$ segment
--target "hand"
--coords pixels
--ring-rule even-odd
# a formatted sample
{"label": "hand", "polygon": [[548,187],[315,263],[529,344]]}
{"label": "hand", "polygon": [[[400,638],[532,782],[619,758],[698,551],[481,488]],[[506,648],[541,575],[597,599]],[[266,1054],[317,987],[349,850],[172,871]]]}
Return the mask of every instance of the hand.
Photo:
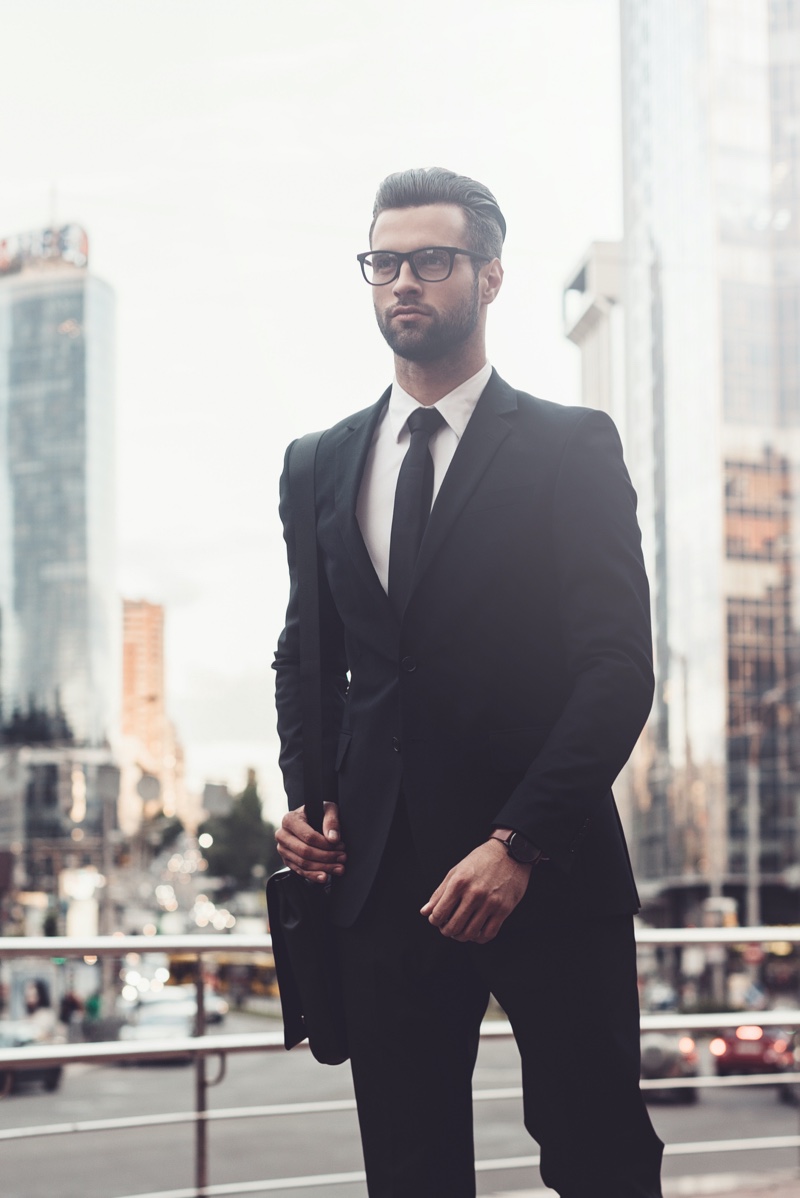
{"label": "hand", "polygon": [[517,862],[510,857],[505,847],[499,840],[489,839],[478,847],[452,869],[420,911],[444,935],[461,942],[488,943],[496,936],[505,920],[518,904],[526,892],[532,865]]}
{"label": "hand", "polygon": [[278,850],[285,864],[308,880],[324,883],[332,876],[343,875],[346,856],[340,835],[337,803],[325,802],[322,834],[313,829],[308,821],[303,807],[287,812],[276,834]]}

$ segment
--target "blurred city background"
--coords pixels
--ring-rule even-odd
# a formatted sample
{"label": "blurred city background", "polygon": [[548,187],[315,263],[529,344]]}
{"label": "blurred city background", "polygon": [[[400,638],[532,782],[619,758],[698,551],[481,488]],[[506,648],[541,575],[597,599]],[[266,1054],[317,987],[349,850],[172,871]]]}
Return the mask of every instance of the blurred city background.
{"label": "blurred city background", "polygon": [[[373,192],[385,173],[408,166],[442,164],[488,183],[508,218],[504,290],[489,322],[490,359],[512,384],[559,402],[603,407],[617,421],[635,487],[651,586],[657,685],[652,716],[616,789],[643,901],[642,926],[674,928],[800,925],[800,0],[547,0],[343,2],[0,0],[5,57],[0,82],[0,937],[137,933],[153,938],[152,955],[0,964],[0,1021],[34,1021],[66,1039],[141,1036],[158,1006],[157,1031],[192,1028],[194,964],[158,950],[158,935],[264,932],[263,878],[277,865],[270,827],[283,811],[269,669],[286,599],[285,558],[276,509],[278,475],[287,441],[374,401],[392,371],[354,257],[366,244]],[[705,1013],[740,1009],[752,1048],[721,1035],[656,1046],[678,1072],[800,1068],[790,1029],[762,1030],[753,1012],[800,1006],[800,950],[778,933],[772,942],[641,950],[643,1009]],[[270,955],[228,953],[209,968],[206,1019],[270,1019],[278,1010]],[[773,1122],[762,1090],[704,1096],[721,1128],[731,1116]]]}

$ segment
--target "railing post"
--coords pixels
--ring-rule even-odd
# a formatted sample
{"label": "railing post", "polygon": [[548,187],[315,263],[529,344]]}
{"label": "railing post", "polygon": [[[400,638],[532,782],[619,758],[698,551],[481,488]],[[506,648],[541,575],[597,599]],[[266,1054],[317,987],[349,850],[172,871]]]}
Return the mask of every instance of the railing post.
{"label": "railing post", "polygon": [[[203,1055],[198,1055],[195,1062],[196,1125],[195,1148],[195,1185],[198,1198],[203,1198],[208,1182],[207,1123],[206,1117],[207,1103],[206,1060]],[[199,1037],[205,1035],[205,1004],[204,1000],[205,986],[202,954],[198,953],[196,963],[196,987],[197,1009],[195,1029],[195,1035]]]}

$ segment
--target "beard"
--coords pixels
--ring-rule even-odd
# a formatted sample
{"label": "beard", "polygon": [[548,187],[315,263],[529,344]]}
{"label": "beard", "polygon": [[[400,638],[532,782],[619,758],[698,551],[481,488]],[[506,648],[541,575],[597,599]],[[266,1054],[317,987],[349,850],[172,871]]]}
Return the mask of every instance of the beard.
{"label": "beard", "polygon": [[395,324],[392,319],[392,307],[385,312],[376,311],[376,319],[381,332],[388,345],[396,355],[410,361],[421,363],[436,361],[466,342],[477,327],[480,311],[477,279],[471,294],[456,307],[441,314],[427,305],[410,302],[406,305],[398,303],[397,307],[410,306],[424,313],[428,319],[420,327]]}

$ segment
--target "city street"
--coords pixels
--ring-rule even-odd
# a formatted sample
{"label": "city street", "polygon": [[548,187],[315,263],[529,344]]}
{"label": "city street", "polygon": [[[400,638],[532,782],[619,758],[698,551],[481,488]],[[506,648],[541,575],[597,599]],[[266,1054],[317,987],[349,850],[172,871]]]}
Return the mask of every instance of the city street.
{"label": "city street", "polygon": [[[193,1129],[192,1125],[39,1138],[2,1144],[3,1198],[113,1198],[189,1186],[193,1167]],[[211,1182],[344,1173],[361,1170],[355,1113],[348,1111],[322,1115],[300,1115],[227,1121],[210,1125]],[[59,1092],[51,1095],[31,1087],[0,1103],[0,1128],[192,1110],[194,1069],[184,1065],[133,1067],[69,1066]],[[653,1102],[650,1109],[658,1131],[667,1143],[796,1133],[800,1125],[799,1108],[779,1104],[775,1089],[706,1092],[695,1107]],[[352,1097],[348,1069],[318,1066],[304,1049],[290,1054],[232,1056],[224,1082],[209,1092],[209,1106],[219,1108]],[[786,1150],[772,1153],[725,1153],[712,1156],[684,1156],[666,1160],[664,1178],[699,1177],[727,1174],[785,1177],[798,1163],[798,1151]],[[483,1160],[531,1156],[536,1150],[522,1126],[518,1099],[476,1103],[477,1158]],[[515,1045],[508,1040],[488,1040],[482,1046],[474,1083],[477,1090],[518,1086]],[[537,1170],[527,1167],[479,1173],[479,1195],[528,1193],[540,1184]],[[225,1031],[273,1030],[276,1021],[259,1016],[234,1014],[226,1022]],[[301,1198],[328,1191],[337,1198],[365,1198],[363,1183],[291,1190]]]}

